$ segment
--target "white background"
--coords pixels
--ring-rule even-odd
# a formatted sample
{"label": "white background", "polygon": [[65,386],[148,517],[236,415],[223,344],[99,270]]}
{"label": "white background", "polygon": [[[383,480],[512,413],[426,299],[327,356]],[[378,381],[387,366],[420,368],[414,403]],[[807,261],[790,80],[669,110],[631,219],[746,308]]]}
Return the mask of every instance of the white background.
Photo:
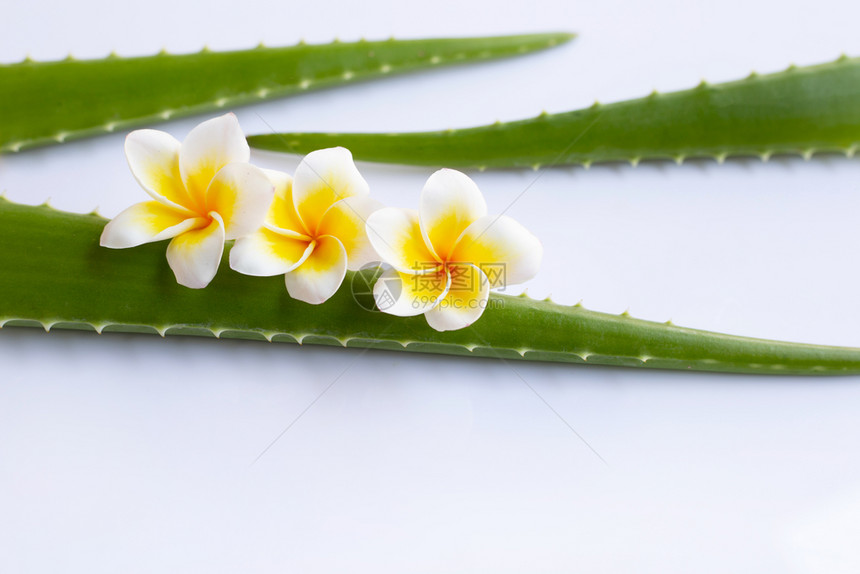
{"label": "white background", "polygon": [[[860,379],[764,378],[541,364],[506,364],[485,360],[197,339],[53,332],[9,328],[0,331],[0,572],[28,572],[858,572],[860,561]],[[264,121],[281,130],[409,130],[467,126],[555,111],[692,86],[702,78],[719,81],[860,53],[860,7],[849,0],[719,1],[532,0],[521,2],[228,2],[79,0],[75,3],[4,0],[0,32],[0,61],[62,58],[70,50],[78,57],[195,50],[208,43],[214,50],[314,41],[490,34],[567,30],[581,33],[571,45],[524,58],[382,80],[236,110],[247,133],[266,132]],[[509,212],[542,238],[547,255],[530,293],[592,308],[730,333],[859,347],[860,161],[830,156],[809,162],[799,160],[663,163],[472,174],[497,214],[534,182]],[[122,157],[123,133],[0,158],[0,188],[13,200],[84,212],[97,206],[108,216],[143,198]],[[374,195],[390,205],[414,207],[429,169],[360,165]],[[292,171],[298,158],[255,153],[256,163]],[[180,139],[200,120],[196,118],[162,125]],[[582,436],[575,435],[535,392]],[[294,421],[293,426],[255,460]]]}

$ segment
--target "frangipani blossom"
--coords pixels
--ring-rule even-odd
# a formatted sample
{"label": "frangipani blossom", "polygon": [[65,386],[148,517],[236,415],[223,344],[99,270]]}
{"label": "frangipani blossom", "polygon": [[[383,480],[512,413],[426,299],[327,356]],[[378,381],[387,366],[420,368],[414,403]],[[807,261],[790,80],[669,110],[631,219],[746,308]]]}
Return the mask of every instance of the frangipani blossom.
{"label": "frangipani blossom", "polygon": [[319,304],[330,298],[339,288],[348,270],[357,270],[376,257],[365,231],[365,219],[381,205],[368,197],[369,186],[357,170],[349,150],[339,147],[313,151],[301,161],[292,180],[286,173],[266,171],[275,185],[275,196],[261,229],[235,242],[230,254],[230,265],[235,270],[248,275],[261,276],[285,275],[286,288],[291,297],[312,304]]}
{"label": "frangipani blossom", "polygon": [[[488,302],[490,289],[523,282],[533,277],[538,270],[542,256],[542,247],[538,239],[510,217],[487,215],[486,203],[476,184],[462,172],[443,168],[429,178],[422,192],[418,210],[383,208],[368,217],[367,230],[372,244],[383,260],[393,267],[384,273],[374,286],[374,297],[381,311],[400,316],[411,316],[424,314],[430,326],[439,331],[455,330],[469,326],[481,316]],[[399,285],[399,289],[390,289],[391,282]]]}
{"label": "frangipani blossom", "polygon": [[262,170],[249,164],[250,150],[235,116],[231,113],[202,123],[193,129],[182,143],[165,132],[148,129],[133,131],[126,137],[125,152],[129,165],[136,179],[153,200],[134,205],[122,212],[106,225],[100,240],[102,246],[112,248],[127,248],[172,238],[167,250],[167,259],[179,284],[192,288],[203,288],[213,279],[218,269],[226,240],[238,238],[260,227],[273,196],[274,186]]}

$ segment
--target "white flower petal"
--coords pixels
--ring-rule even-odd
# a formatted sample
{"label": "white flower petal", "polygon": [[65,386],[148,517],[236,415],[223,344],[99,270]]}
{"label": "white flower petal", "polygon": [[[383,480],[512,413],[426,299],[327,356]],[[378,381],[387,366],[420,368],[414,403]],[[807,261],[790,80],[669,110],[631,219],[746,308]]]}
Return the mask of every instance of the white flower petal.
{"label": "white flower petal", "polygon": [[524,282],[535,276],[542,260],[543,248],[539,240],[519,223],[507,216],[485,216],[476,221],[466,229],[458,240],[451,257],[452,261],[472,263],[480,267],[489,278],[493,289]]}
{"label": "white flower petal", "polygon": [[205,226],[206,220],[202,218],[189,217],[185,211],[170,207],[161,202],[155,201],[149,201],[133,205],[119,214],[105,226],[100,239],[100,246],[117,249],[132,247],[151,242],[172,238],[191,229]]}
{"label": "white flower petal", "polygon": [[419,217],[422,234],[429,247],[442,260],[446,262],[457,239],[468,226],[487,213],[487,207],[483,196],[475,183],[466,175],[458,171],[450,169],[441,169],[430,176],[422,190],[419,206]]}
{"label": "white flower petal", "polygon": [[235,239],[254,231],[262,225],[273,199],[274,185],[261,169],[246,163],[233,163],[225,166],[215,175],[207,191],[206,201],[207,211],[219,213],[223,221],[227,239]]}
{"label": "white flower petal", "polygon": [[445,297],[450,286],[450,277],[446,272],[429,275],[421,275],[400,273],[395,269],[386,269],[373,286],[373,293],[377,308],[385,313],[403,317],[420,315],[430,310]]}
{"label": "white flower petal", "polygon": [[296,211],[310,234],[317,235],[317,227],[325,212],[337,201],[355,196],[363,196],[369,194],[369,186],[359,172],[353,161],[351,151],[341,147],[316,150],[305,157],[296,170],[293,185],[293,199]]}
{"label": "white flower petal", "polygon": [[262,169],[274,186],[274,197],[265,219],[264,225],[268,228],[281,234],[298,238],[309,238],[308,232],[295,210],[292,193],[293,183],[293,178],[286,173],[274,170]]}
{"label": "white flower petal", "polygon": [[438,262],[435,257],[428,249],[421,235],[419,225],[418,212],[414,210],[395,208],[383,208],[373,213],[368,217],[366,228],[369,239],[373,247],[383,260],[402,273],[428,273],[435,272],[438,266]]}
{"label": "white flower petal", "polygon": [[332,296],[339,288],[345,276],[347,268],[347,255],[345,249],[338,239],[330,236],[321,236],[316,241],[311,254],[300,266],[285,275],[286,288],[292,298],[311,304],[319,304],[324,302]]}
{"label": "white flower petal", "polygon": [[428,324],[437,331],[447,331],[460,329],[468,327],[480,318],[488,304],[490,287],[487,277],[476,266],[449,266],[451,277],[451,285],[445,297],[432,309],[425,314]]}
{"label": "white flower petal", "polygon": [[367,217],[382,207],[381,203],[367,196],[355,196],[337,202],[328,209],[319,224],[317,233],[321,235],[330,235],[338,238],[345,248],[347,253],[349,270],[356,271],[366,264],[380,260],[368,237],[366,226]]}
{"label": "white flower petal", "polygon": [[218,214],[213,213],[211,223],[206,227],[189,231],[174,238],[170,243],[167,250],[167,260],[176,277],[178,283],[189,288],[199,289],[207,286],[216,275],[224,249],[225,235],[224,226]]}
{"label": "white flower petal", "polygon": [[264,228],[245,236],[236,241],[230,252],[230,264],[231,268],[243,274],[255,276],[270,276],[284,274],[296,268],[312,253],[314,247],[311,241],[286,237],[268,229]]}
{"label": "white flower petal", "polygon": [[270,180],[274,186],[277,194],[282,190],[288,187],[291,188],[293,179],[288,173],[278,170],[264,168],[260,168]]}
{"label": "white flower petal", "polygon": [[179,167],[182,180],[189,195],[198,206],[205,205],[205,195],[211,181],[219,170],[230,163],[247,163],[250,158],[250,149],[235,115],[230,113],[205,121],[194,128],[182,143],[179,154]]}
{"label": "white flower petal", "polygon": [[180,142],[166,132],[149,129],[132,131],[126,138],[124,148],[129,166],[136,180],[153,199],[181,209],[193,209],[194,205],[190,201],[179,171],[179,158]]}

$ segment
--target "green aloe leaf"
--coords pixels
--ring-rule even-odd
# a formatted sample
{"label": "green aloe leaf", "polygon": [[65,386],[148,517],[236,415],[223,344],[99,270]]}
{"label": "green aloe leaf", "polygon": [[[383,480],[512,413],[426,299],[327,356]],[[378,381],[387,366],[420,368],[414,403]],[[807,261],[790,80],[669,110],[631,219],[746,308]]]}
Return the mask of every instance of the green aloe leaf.
{"label": "green aloe leaf", "polygon": [[154,56],[126,58],[113,56],[104,59],[37,62],[30,60],[0,67],[0,152],[7,152],[166,120],[172,118],[271,99],[305,91],[415,70],[522,54],[564,43],[573,38],[571,34],[555,33],[479,38],[367,41],[273,48],[261,46],[250,50],[226,52],[203,51],[184,55],[162,53]]}
{"label": "green aloe leaf", "polygon": [[720,161],[729,156],[758,156],[766,159],[775,154],[799,154],[807,158],[818,152],[835,152],[853,155],[860,142],[860,58],[842,57],[835,62],[803,68],[791,67],[783,72],[767,75],[752,74],[744,80],[712,85],[705,82],[689,90],[650,96],[561,114],[542,114],[532,119],[473,128],[431,132],[391,134],[361,133],[291,133],[250,136],[249,143],[257,148],[294,153],[338,145],[350,148],[357,160],[452,167],[491,168],[518,167],[620,161],[637,162],[644,159],[668,159],[680,162],[687,158],[713,158]]}
{"label": "green aloe leaf", "polygon": [[338,293],[323,305],[313,306],[288,298],[282,277],[252,278],[231,271],[224,260],[220,273],[208,288],[196,291],[178,286],[165,260],[165,243],[146,245],[129,250],[111,250],[99,247],[99,237],[106,221],[99,216],[62,213],[47,207],[22,206],[0,199],[0,229],[4,230],[0,253],[0,326],[33,326],[110,331],[200,335],[304,343],[516,359],[674,369],[777,374],[860,374],[860,349],[806,345],[736,337],[602,313],[521,297],[493,295],[483,317],[468,329],[442,333],[431,330],[423,317],[401,318],[366,309],[367,295],[362,276],[350,275]]}

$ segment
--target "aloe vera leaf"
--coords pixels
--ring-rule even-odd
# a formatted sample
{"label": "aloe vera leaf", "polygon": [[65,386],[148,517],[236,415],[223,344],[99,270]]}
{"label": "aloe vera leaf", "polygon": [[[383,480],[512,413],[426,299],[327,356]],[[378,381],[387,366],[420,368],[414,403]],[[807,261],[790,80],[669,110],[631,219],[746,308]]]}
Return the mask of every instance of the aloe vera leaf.
{"label": "aloe vera leaf", "polygon": [[197,53],[181,55],[162,53],[154,56],[125,58],[113,55],[104,59],[43,62],[25,61],[0,67],[0,152],[14,151],[217,109],[262,101],[305,91],[425,68],[511,56],[551,47],[569,41],[572,34],[554,33],[477,38],[366,41],[272,48],[262,46],[244,51],[214,52],[207,49]]}
{"label": "aloe vera leaf", "polygon": [[282,277],[259,278],[243,276],[228,269],[225,258],[217,278],[204,290],[190,290],[177,285],[165,259],[164,242],[121,251],[102,248],[97,244],[106,220],[100,216],[63,213],[45,206],[31,207],[0,200],[0,270],[0,326],[32,326],[141,333],[181,334],[360,347],[486,357],[672,369],[773,374],[860,374],[860,349],[806,345],[724,335],[614,315],[517,296],[493,295],[483,317],[468,329],[441,333],[430,329],[423,317],[402,318],[366,310],[353,296],[351,273],[337,294],[323,305],[313,306],[288,298]]}
{"label": "aloe vera leaf", "polygon": [[860,143],[860,58],[842,57],[831,63],[799,68],[793,66],[784,71],[767,75],[752,74],[743,80],[713,85],[704,82],[694,89],[670,93],[653,93],[647,97],[557,114],[543,114],[531,119],[466,129],[409,133],[291,133],[250,136],[249,143],[256,148],[294,153],[338,145],[348,147],[357,159],[369,161],[468,168],[538,167],[542,165],[579,164],[587,166],[595,162],[627,161],[634,164],[647,159],[669,159],[680,162],[687,158],[713,158],[721,162],[728,156],[757,156],[766,159],[775,154],[799,154],[807,158],[817,152],[835,152],[853,155]]}

